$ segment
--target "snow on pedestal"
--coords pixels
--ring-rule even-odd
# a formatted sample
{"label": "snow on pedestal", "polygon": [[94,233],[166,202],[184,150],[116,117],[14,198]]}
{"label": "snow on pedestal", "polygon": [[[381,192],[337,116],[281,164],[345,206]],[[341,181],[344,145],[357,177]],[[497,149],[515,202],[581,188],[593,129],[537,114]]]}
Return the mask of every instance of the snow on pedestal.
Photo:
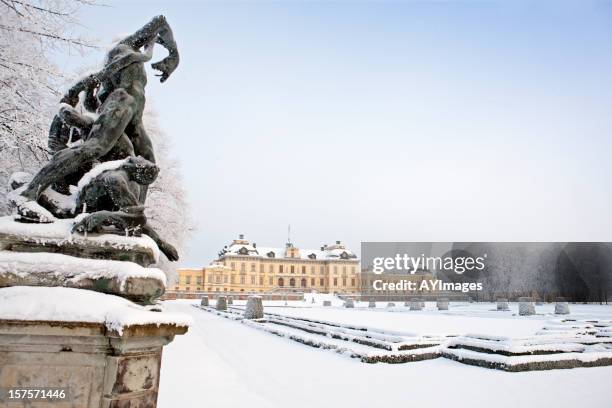
{"label": "snow on pedestal", "polygon": [[209,306],[209,300],[208,296],[203,296],[201,299],[200,305],[203,306]]}
{"label": "snow on pedestal", "polygon": [[323,306],[331,306],[331,301],[328,300],[324,300],[323,302]]}
{"label": "snow on pedestal", "polygon": [[155,263],[159,260],[160,252],[156,244],[151,238],[144,234],[140,237],[109,234],[97,234],[93,233],[85,234],[71,232],[73,225],[81,220],[82,214],[73,219],[57,219],[52,223],[40,224],[24,223],[15,221],[12,216],[0,217],[0,249],[22,252],[39,252],[43,251],[47,253],[59,253],[76,257],[110,260],[131,261],[145,267]]}
{"label": "snow on pedestal", "polygon": [[157,268],[145,268],[133,262],[110,260],[80,258],[56,253],[0,251],[0,287],[13,286],[59,286],[89,289],[105,293],[120,295],[134,301],[145,303],[150,303],[156,298],[162,295],[165,289],[166,279],[165,274]]}
{"label": "snow on pedestal", "polygon": [[419,311],[417,310],[422,310],[422,302],[418,299],[412,299],[410,303],[410,310],[414,310]]}
{"label": "snow on pedestal", "polygon": [[555,310],[555,314],[565,315],[566,314],[570,314],[569,304],[568,303],[564,298],[560,297],[556,299]]}
{"label": "snow on pedestal", "polygon": [[519,298],[519,315],[523,316],[534,315],[535,313],[535,305],[534,307],[533,299],[529,297],[523,297]]}
{"label": "snow on pedestal", "polygon": [[347,308],[354,308],[354,303],[353,299],[349,298],[345,300],[344,307]]}
{"label": "snow on pedestal", "polygon": [[227,300],[226,296],[219,296],[218,298],[217,296],[216,306],[216,310],[222,311],[226,311],[227,309]]}
{"label": "snow on pedestal", "polygon": [[449,302],[448,298],[440,298],[439,300],[438,298],[436,305],[438,310],[449,310]]}
{"label": "snow on pedestal", "polygon": [[249,296],[248,298],[244,316],[245,319],[259,319],[263,318],[263,307],[262,298],[259,296]]}
{"label": "snow on pedestal", "polygon": [[122,297],[99,293],[88,290],[60,287],[25,287],[16,287],[0,288],[0,319],[5,320],[81,322],[102,324],[110,331],[122,335],[124,330],[133,325],[143,325],[152,324],[157,326],[167,324],[188,327],[191,319],[188,315],[153,312]]}
{"label": "snow on pedestal", "polygon": [[123,298],[81,289],[58,287],[11,287],[0,289],[0,357],[1,365],[0,388],[12,388],[18,385],[23,388],[54,387],[68,388],[71,400],[70,406],[89,408],[105,406],[140,406],[155,407],[159,385],[162,348],[178,334],[184,334],[192,321],[188,315],[150,311]]}
{"label": "snow on pedestal", "polygon": [[372,300],[370,300],[368,304],[368,308],[376,308],[376,302]]}
{"label": "snow on pedestal", "polygon": [[394,304],[396,303],[391,302],[388,302],[386,306],[388,308],[397,306]]}
{"label": "snow on pedestal", "polygon": [[505,311],[509,310],[508,299],[504,298],[498,298],[497,301],[497,310],[500,311]]}

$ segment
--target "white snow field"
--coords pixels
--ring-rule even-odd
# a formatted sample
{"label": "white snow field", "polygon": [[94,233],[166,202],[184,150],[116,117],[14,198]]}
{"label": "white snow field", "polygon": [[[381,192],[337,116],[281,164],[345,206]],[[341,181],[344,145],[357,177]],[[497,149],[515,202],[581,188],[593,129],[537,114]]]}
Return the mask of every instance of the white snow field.
{"label": "white snow field", "polygon": [[[612,394],[608,391],[612,378],[612,366],[512,373],[462,364],[445,358],[400,364],[367,364],[342,354],[306,346],[195,307],[200,302],[195,300],[164,301],[166,311],[187,313],[194,318],[188,334],[176,337],[164,350],[158,407],[162,408],[211,406],[216,407],[391,407],[410,406],[433,407],[543,407],[612,406]],[[316,296],[312,305],[310,296],[306,302],[264,302],[264,312],[331,322],[367,326],[390,331],[425,334],[459,334],[474,333],[515,337],[533,335],[551,321],[565,317],[580,319],[612,319],[612,306],[570,305],[572,315],[560,317],[553,316],[554,305],[536,306],[536,316],[516,317],[517,305],[511,303],[510,312],[496,312],[493,304],[451,304],[451,310],[442,312],[435,311],[435,303],[427,303],[425,310],[409,312],[399,301],[396,308],[385,308],[386,302],[380,302],[375,310],[367,310],[367,302],[359,302],[356,309],[341,308],[342,301],[333,298],[332,307],[322,307],[323,296]],[[235,306],[240,307],[246,301],[235,301]]]}

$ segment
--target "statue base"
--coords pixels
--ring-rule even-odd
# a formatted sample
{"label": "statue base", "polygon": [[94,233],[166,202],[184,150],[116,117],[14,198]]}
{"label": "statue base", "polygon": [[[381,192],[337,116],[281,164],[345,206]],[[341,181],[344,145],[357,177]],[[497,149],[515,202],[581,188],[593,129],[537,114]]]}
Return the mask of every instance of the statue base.
{"label": "statue base", "polygon": [[[79,408],[156,407],[163,347],[172,341],[175,335],[187,333],[189,323],[183,315],[149,311],[122,298],[84,290],[64,288],[38,288],[15,287],[0,289],[0,406],[18,407],[45,406]],[[10,399],[9,390],[38,389],[63,391],[64,399]]]}
{"label": "statue base", "polygon": [[145,267],[157,262],[159,255],[159,250],[156,243],[146,235],[138,236],[127,236],[111,234],[93,234],[71,233],[75,219],[58,219],[51,223],[41,224],[18,222],[11,216],[2,216],[0,220],[0,249],[18,252],[30,253],[34,252],[57,253],[82,258],[106,260],[127,261],[133,262]]}

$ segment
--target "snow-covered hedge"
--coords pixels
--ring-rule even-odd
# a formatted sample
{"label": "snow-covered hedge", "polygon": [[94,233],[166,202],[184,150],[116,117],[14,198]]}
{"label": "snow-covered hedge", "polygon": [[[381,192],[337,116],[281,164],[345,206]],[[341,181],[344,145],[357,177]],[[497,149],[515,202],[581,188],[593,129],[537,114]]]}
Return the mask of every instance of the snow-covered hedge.
{"label": "snow-covered hedge", "polygon": [[508,299],[504,298],[498,298],[497,301],[497,310],[500,311],[505,311],[509,310]]}
{"label": "snow-covered hedge", "polygon": [[217,298],[216,305],[216,309],[222,311],[228,310],[227,309],[227,298],[224,296],[220,296]]}
{"label": "snow-covered hedge", "polygon": [[247,319],[259,319],[263,318],[263,307],[262,298],[259,296],[249,296],[248,298],[244,316],[246,320]]}
{"label": "snow-covered hedge", "polygon": [[346,298],[345,305],[344,303],[345,308],[354,308],[354,303],[353,299],[349,298],[347,300]]}
{"label": "snow-covered hedge", "polygon": [[569,306],[568,302],[563,298],[557,298],[555,308],[555,314],[568,314],[570,313]]}
{"label": "snow-covered hedge", "polygon": [[412,299],[410,305],[410,310],[422,310],[422,302],[418,299]]}
{"label": "snow-covered hedge", "polygon": [[449,308],[449,302],[448,298],[441,298],[437,300],[437,309],[440,310],[448,310]]}
{"label": "snow-covered hedge", "polygon": [[535,307],[533,301],[533,299],[529,297],[522,297],[520,298],[519,299],[519,315],[524,316],[530,315],[534,315],[535,313]]}

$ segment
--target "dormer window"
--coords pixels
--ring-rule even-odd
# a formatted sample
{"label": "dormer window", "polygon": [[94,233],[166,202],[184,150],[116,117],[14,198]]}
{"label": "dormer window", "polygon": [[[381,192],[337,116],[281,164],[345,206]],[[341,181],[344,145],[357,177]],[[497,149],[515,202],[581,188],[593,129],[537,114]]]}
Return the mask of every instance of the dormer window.
{"label": "dormer window", "polygon": [[238,252],[241,255],[248,255],[248,249],[245,247],[241,247]]}
{"label": "dormer window", "polygon": [[275,253],[272,251],[271,251],[266,254],[269,258],[273,258],[275,257]]}
{"label": "dormer window", "polygon": [[316,254],[314,253],[312,253],[308,255],[308,258],[311,259],[316,259]]}
{"label": "dormer window", "polygon": [[345,251],[341,253],[340,256],[341,259],[348,259],[349,257],[348,253]]}

